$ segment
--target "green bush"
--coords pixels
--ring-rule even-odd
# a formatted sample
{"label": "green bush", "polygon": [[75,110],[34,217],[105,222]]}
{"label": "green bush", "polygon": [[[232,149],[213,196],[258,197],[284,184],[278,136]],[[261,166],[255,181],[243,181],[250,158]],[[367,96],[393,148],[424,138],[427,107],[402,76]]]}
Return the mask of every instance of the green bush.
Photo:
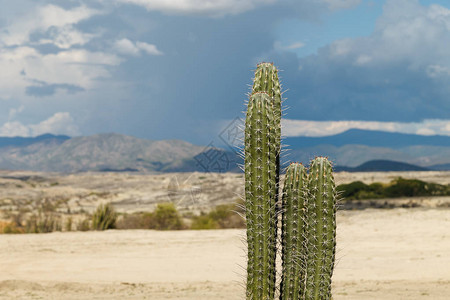
{"label": "green bush", "polygon": [[237,212],[241,212],[242,215],[242,209],[239,204],[234,205],[219,205],[214,209],[207,214],[202,213],[200,216],[194,217],[191,225],[191,229],[208,229],[231,228],[245,228],[245,224],[244,219]]}
{"label": "green bush", "polygon": [[212,218],[210,214],[207,214],[203,213],[199,216],[195,216],[191,225],[191,229],[197,230],[208,229],[218,229],[220,228],[218,223]]}
{"label": "green bush", "polygon": [[379,183],[374,183],[367,185],[360,181],[356,181],[348,184],[340,184],[337,188],[344,200],[353,200],[385,198],[411,197],[422,196],[446,196],[450,195],[450,185],[442,185],[434,183],[429,183],[415,179],[405,179],[400,177],[393,180],[388,184],[386,185]]}
{"label": "green bush", "polygon": [[101,230],[114,229],[116,226],[117,215],[113,207],[110,203],[106,204],[107,205],[102,204],[98,206],[92,218],[92,226],[94,230]]}
{"label": "green bush", "polygon": [[161,203],[157,205],[155,211],[150,215],[153,219],[154,223],[154,229],[161,230],[176,230],[183,229],[184,225],[182,220],[180,216],[173,203]]}

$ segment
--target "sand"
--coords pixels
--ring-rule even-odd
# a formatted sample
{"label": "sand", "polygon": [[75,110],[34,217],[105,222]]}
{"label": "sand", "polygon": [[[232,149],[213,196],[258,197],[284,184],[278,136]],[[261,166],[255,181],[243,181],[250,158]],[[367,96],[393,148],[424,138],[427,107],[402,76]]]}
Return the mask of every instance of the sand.
{"label": "sand", "polygon": [[[244,230],[176,231],[128,230],[102,232],[60,232],[45,234],[0,235],[0,299],[214,299],[244,299],[245,261],[245,245],[242,241]],[[337,262],[333,279],[333,299],[450,299],[450,209],[397,208],[388,210],[339,211],[338,216],[338,233]]]}

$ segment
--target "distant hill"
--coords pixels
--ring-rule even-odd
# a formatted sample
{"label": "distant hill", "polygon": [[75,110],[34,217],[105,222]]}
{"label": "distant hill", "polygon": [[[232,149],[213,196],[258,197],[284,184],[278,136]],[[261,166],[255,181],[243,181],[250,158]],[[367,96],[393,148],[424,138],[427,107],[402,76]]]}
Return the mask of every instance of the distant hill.
{"label": "distant hill", "polygon": [[382,131],[378,131],[355,129],[351,129],[342,133],[334,135],[321,137],[289,137],[284,139],[284,143],[288,145],[293,149],[307,147],[312,147],[320,145],[332,145],[338,147],[346,145],[364,145],[374,147],[386,147],[395,149],[405,147],[418,145],[427,146],[441,146],[450,147],[450,136],[442,136],[438,135],[430,136],[426,136],[413,134],[395,133]]}
{"label": "distant hill", "polygon": [[30,145],[35,143],[42,142],[59,142],[61,143],[71,138],[69,136],[61,135],[44,134],[36,137],[0,137],[0,147],[22,147]]}
{"label": "distant hill", "polygon": [[450,170],[450,163],[446,163],[448,164],[441,164],[433,165],[429,166],[429,169],[437,171],[443,171]]}
{"label": "distant hill", "polygon": [[[210,148],[196,145],[180,140],[170,140],[154,141],[113,133],[71,138],[47,134],[32,138],[18,138],[0,137],[0,169],[69,172],[95,171],[122,172],[223,172],[228,171],[239,172],[238,164],[242,164],[243,160],[234,152],[218,148]],[[400,170],[450,170],[450,146],[444,146],[448,137],[428,137],[356,130],[351,130],[339,135],[320,138],[287,138],[283,144],[292,144],[281,160],[284,165],[290,161],[298,161],[308,165],[310,160],[316,156],[327,156],[342,170],[356,171],[383,170],[387,171]],[[355,144],[371,142],[364,135],[390,138],[407,136],[411,145],[405,146],[406,142],[398,142],[396,147]],[[387,142],[372,140],[371,144],[382,144]],[[421,141],[428,142],[428,144],[412,145]],[[430,145],[439,141],[443,142],[439,145]],[[351,135],[360,139],[350,139]],[[350,144],[343,143],[350,140]]]}
{"label": "distant hill", "polygon": [[335,171],[360,172],[377,172],[398,171],[428,171],[429,169],[414,165],[395,161],[385,160],[371,160],[353,168],[349,167],[338,166],[334,167]]}
{"label": "distant hill", "polygon": [[205,147],[193,145],[187,142],[177,140],[155,141],[146,140],[124,135],[111,133],[112,134],[101,134],[84,137],[76,137],[50,143],[47,139],[37,139],[32,143],[27,143],[23,146],[12,146],[0,148],[0,168],[7,169],[16,169],[67,172],[114,170],[118,171],[125,170],[150,171],[158,171],[175,161],[190,158],[202,152]]}

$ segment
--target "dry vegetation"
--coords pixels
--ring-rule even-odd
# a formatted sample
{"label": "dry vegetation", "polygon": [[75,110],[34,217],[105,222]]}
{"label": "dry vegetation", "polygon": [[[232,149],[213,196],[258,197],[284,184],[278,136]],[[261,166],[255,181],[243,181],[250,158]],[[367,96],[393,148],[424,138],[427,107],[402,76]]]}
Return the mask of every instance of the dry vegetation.
{"label": "dry vegetation", "polygon": [[[214,173],[170,173],[153,175],[132,173],[88,173],[66,174],[11,171],[0,171],[0,233],[35,233],[57,231],[86,231],[92,229],[98,229],[93,216],[96,208],[105,203],[111,203],[117,215],[117,224],[109,228],[128,229],[201,229],[242,228],[244,224],[241,217],[240,197],[243,193],[243,174],[233,173],[218,174]],[[368,200],[361,199],[361,195],[370,195],[370,188],[376,186],[375,182],[380,182],[385,185],[399,177],[412,178],[443,185],[449,185],[450,172],[434,172],[346,173],[336,173],[337,184],[347,184],[357,180],[361,181],[358,187],[363,189],[342,203],[344,208],[353,209],[372,207],[449,207],[450,197],[442,194],[438,197],[421,196],[412,198],[382,199],[376,195]]]}

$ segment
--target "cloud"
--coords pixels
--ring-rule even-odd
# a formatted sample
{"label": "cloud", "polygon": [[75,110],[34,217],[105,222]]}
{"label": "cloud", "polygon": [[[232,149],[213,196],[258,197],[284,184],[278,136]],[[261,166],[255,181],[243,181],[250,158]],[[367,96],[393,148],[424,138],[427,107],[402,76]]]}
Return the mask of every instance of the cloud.
{"label": "cloud", "polygon": [[25,107],[23,104],[21,105],[17,108],[12,108],[9,110],[8,119],[9,120],[13,119],[26,108]]}
{"label": "cloud", "polygon": [[29,126],[33,135],[35,136],[47,133],[60,134],[64,134],[72,136],[79,134],[79,130],[72,117],[69,112],[58,112],[49,118],[35,125],[31,125]]}
{"label": "cloud", "polygon": [[[110,73],[108,67],[118,65],[122,60],[114,54],[78,48],[88,43],[96,34],[86,33],[76,29],[75,25],[96,15],[102,14],[102,12],[83,5],[68,9],[49,4],[36,8],[16,18],[9,20],[9,24],[0,32],[0,89],[4,98],[21,98],[27,95],[38,95],[42,96],[53,95],[56,90],[62,90],[70,93],[92,88],[97,80],[101,78],[109,77]],[[52,45],[59,50],[48,53],[41,53],[38,46],[44,44]],[[32,82],[42,82],[46,84],[33,85]]]}
{"label": "cloud", "polygon": [[421,122],[412,122],[408,123],[396,122],[357,121],[311,121],[301,120],[283,119],[282,127],[283,135],[288,136],[325,136],[337,134],[353,128],[359,129],[374,130],[405,133],[423,135],[446,135],[450,136],[450,120],[425,120]]}
{"label": "cloud", "polygon": [[358,5],[361,3],[361,0],[321,0],[325,3],[326,3],[331,10],[348,9]]}
{"label": "cloud", "polygon": [[166,14],[189,15],[201,15],[215,17],[229,15],[234,15],[255,9],[256,7],[275,3],[278,0],[212,0],[208,1],[200,0],[173,0],[169,1],[163,0],[117,0],[117,2],[122,3],[132,4],[144,7],[150,11],[158,11]]}
{"label": "cloud", "polygon": [[12,137],[19,136],[26,137],[30,136],[30,128],[29,128],[21,123],[16,121],[11,121],[13,122],[7,122],[0,127],[0,136],[8,137]]}
{"label": "cloud", "polygon": [[71,136],[75,136],[80,134],[78,127],[69,112],[58,112],[49,118],[37,124],[25,125],[20,122],[16,121],[7,122],[0,127],[0,136],[14,137],[15,136],[21,136],[25,137],[42,135],[46,133],[67,135]]}
{"label": "cloud", "polygon": [[40,97],[46,96],[50,96],[55,94],[57,90],[61,90],[65,91],[70,94],[72,94],[83,91],[85,90],[81,87],[75,85],[67,84],[50,84],[42,83],[38,85],[28,86],[26,89],[26,94],[28,95]]}
{"label": "cloud", "polygon": [[127,55],[137,56],[141,54],[143,52],[149,55],[164,55],[162,54],[164,53],[157,49],[156,45],[146,43],[137,41],[139,42],[134,43],[128,39],[124,38],[123,39],[117,40],[114,45],[115,48],[119,53]]}
{"label": "cloud", "polygon": [[150,55],[163,55],[163,52],[159,51],[155,45],[146,43],[144,42],[137,42],[136,45],[139,49],[145,52]]}
{"label": "cloud", "polygon": [[[66,91],[74,91],[69,86],[79,87],[83,89],[88,89],[92,87],[97,79],[102,78],[109,77],[109,72],[108,67],[118,65],[121,61],[116,55],[99,52],[92,52],[82,49],[73,49],[52,54],[41,54],[35,49],[30,47],[0,48],[0,83],[0,89],[4,97],[18,97],[23,96],[31,82],[39,81],[48,83],[49,86],[53,85],[53,89],[66,87]],[[36,90],[36,87],[32,87],[31,90]]]}
{"label": "cloud", "polygon": [[387,0],[373,32],[370,36],[337,40],[318,50],[317,54],[301,58],[279,54],[271,60],[297,67],[284,67],[284,86],[289,87],[287,106],[291,106],[291,118],[315,120],[337,120],[341,119],[356,120],[418,122],[424,119],[447,119],[450,106],[448,99],[450,88],[448,81],[450,77],[450,57],[447,52],[450,47],[450,9],[437,5],[424,6],[415,0]]}
{"label": "cloud", "polygon": [[100,11],[89,8],[83,5],[69,10],[63,8],[52,4],[48,4],[30,12],[24,16],[16,19],[8,26],[0,32],[1,43],[7,46],[18,46],[30,42],[30,35],[36,32],[43,33],[50,29],[53,40],[45,40],[39,42],[53,42],[57,45],[61,45],[64,49],[76,44],[84,44],[89,39],[90,35],[83,34],[75,30],[72,25],[76,24],[81,21],[100,13]]}
{"label": "cloud", "polygon": [[299,41],[291,43],[292,44],[287,45],[283,45],[278,41],[277,40],[274,44],[274,49],[279,50],[295,50],[301,48],[305,46],[305,44]]}

